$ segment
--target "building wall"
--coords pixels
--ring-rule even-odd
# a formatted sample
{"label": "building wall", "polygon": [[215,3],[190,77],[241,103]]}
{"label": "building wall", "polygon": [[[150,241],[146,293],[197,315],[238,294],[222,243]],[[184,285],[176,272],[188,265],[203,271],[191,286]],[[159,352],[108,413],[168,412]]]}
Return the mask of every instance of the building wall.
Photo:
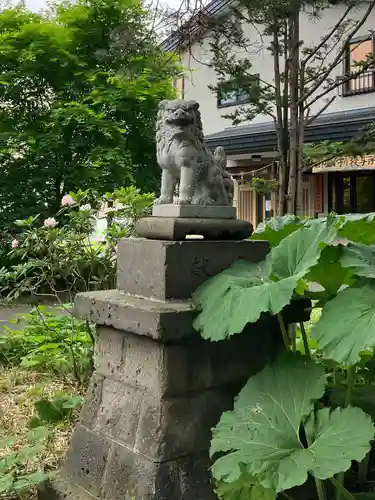
{"label": "building wall", "polygon": [[[194,43],[181,53],[182,63],[186,69],[184,88],[184,98],[197,100],[200,104],[205,135],[216,132],[231,126],[231,121],[222,117],[223,114],[232,112],[236,107],[218,108],[216,97],[208,87],[209,84],[216,85],[216,76],[213,70],[207,66],[212,56],[209,47],[209,39],[208,34],[202,41]],[[301,33],[305,43],[304,46],[316,46],[320,40],[338,20],[344,11],[345,6],[337,6],[323,12],[322,18],[318,20],[313,19],[306,13],[301,16]],[[259,33],[253,26],[247,25],[245,30],[246,34],[253,41],[254,51],[246,56],[251,58],[253,65],[253,73],[259,73],[263,80],[272,82],[273,76],[273,62],[271,54],[264,48],[268,45],[270,40],[263,36],[263,44],[260,38]],[[347,97],[340,97],[336,88],[331,95],[337,95],[335,100],[329,107],[326,112],[333,112],[359,108],[364,108],[375,104],[375,94],[372,93]],[[358,32],[356,36],[368,35],[370,30],[375,29],[375,8],[367,21]],[[334,78],[342,75],[344,66],[340,63],[330,76]],[[365,10],[359,8],[352,13],[351,18],[360,18]],[[253,123],[268,121],[270,117],[260,115],[254,119]],[[324,102],[318,102],[312,108],[313,113],[318,112]],[[332,52],[331,58],[336,56],[337,50]]]}

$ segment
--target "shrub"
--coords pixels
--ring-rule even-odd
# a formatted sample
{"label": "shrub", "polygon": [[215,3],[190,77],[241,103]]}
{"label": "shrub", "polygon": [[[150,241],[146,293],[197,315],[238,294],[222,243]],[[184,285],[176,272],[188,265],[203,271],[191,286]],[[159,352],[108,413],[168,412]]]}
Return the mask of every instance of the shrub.
{"label": "shrub", "polygon": [[[252,264],[238,260],[227,270],[210,279],[197,290],[193,298],[199,312],[194,325],[205,339],[219,341],[242,332],[246,324],[257,322],[263,314],[277,315],[284,344],[284,351],[277,360],[250,378],[235,400],[233,410],[224,413],[214,430],[210,453],[215,460],[212,471],[221,495],[227,498],[258,498],[274,500],[279,493],[304,484],[310,475],[314,479],[319,500],[326,500],[325,479],[337,490],[336,498],[355,498],[345,489],[343,473],[349,470],[354,461],[360,463],[357,483],[365,488],[369,451],[375,432],[373,399],[375,375],[375,315],[375,214],[336,216],[304,221],[293,216],[275,218],[258,228],[254,239],[268,239],[272,250],[263,262]],[[289,337],[282,315],[284,308],[301,296],[310,298],[320,310],[309,332],[300,324],[300,343]],[[312,283],[320,285],[320,289],[310,287]]]}
{"label": "shrub", "polygon": [[92,325],[84,321],[80,321],[72,317],[69,306],[54,309],[59,313],[49,311],[43,306],[36,306],[30,314],[16,316],[18,317],[12,322],[19,325],[19,329],[4,328],[4,332],[0,337],[0,362],[12,366],[17,366],[38,371],[49,371],[59,376],[72,377],[79,383],[85,383],[91,375],[93,364],[92,360],[94,336]]}
{"label": "shrub", "polygon": [[110,223],[103,241],[95,241],[92,236],[96,221],[97,206],[93,206],[93,194],[87,191],[66,195],[62,198],[62,207],[55,217],[49,217],[43,221],[37,216],[17,221],[18,232],[9,245],[9,255],[15,264],[7,267],[3,266],[0,270],[0,294],[9,301],[25,296],[53,295],[54,299],[71,301],[75,293],[83,291],[114,288],[116,265],[116,245],[120,238],[133,235],[137,219],[149,213],[153,198],[153,194],[143,194],[137,188],[122,188],[107,196],[123,203],[123,207],[110,213]]}

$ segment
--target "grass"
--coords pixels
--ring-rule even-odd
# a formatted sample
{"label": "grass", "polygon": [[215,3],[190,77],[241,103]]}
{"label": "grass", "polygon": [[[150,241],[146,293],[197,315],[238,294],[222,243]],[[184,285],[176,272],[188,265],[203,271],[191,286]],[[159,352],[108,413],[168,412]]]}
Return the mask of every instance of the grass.
{"label": "grass", "polygon": [[[0,441],[9,438],[17,439],[11,449],[0,449],[0,459],[10,451],[14,451],[26,445],[26,436],[29,420],[35,415],[34,402],[42,397],[52,397],[57,392],[62,392],[82,396],[82,389],[64,379],[59,379],[49,373],[40,373],[29,370],[25,371],[18,368],[0,367]],[[75,410],[71,421],[66,421],[54,426],[49,426],[50,433],[46,447],[38,456],[29,461],[25,467],[20,473],[25,474],[38,470],[47,472],[56,470],[65,454],[67,449],[70,437],[79,414],[79,410]],[[35,488],[16,497],[21,500],[32,500],[36,498]],[[12,497],[4,496],[8,499]]]}

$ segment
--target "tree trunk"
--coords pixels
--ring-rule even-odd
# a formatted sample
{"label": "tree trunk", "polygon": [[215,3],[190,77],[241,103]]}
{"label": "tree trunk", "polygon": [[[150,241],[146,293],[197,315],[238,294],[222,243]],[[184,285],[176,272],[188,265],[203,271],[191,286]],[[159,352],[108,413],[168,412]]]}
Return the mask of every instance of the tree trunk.
{"label": "tree trunk", "polygon": [[[279,160],[279,171],[278,176],[279,186],[277,210],[277,215],[284,215],[285,210],[288,173],[287,156],[287,143],[285,135],[285,130],[288,134],[288,110],[285,114],[285,83],[284,87],[282,95],[281,88],[282,81],[280,67],[280,56],[282,52],[284,53],[285,67],[287,70],[287,57],[284,48],[282,50],[279,43],[279,39],[281,32],[280,27],[276,19],[274,26],[273,35],[274,67],[275,81],[276,113],[275,126],[278,144]],[[284,40],[287,36],[287,31],[284,32]]]}
{"label": "tree trunk", "polygon": [[289,160],[288,196],[287,201],[288,213],[296,214],[297,208],[297,194],[298,172],[299,127],[299,109],[298,105],[299,89],[299,12],[297,8],[291,15],[289,20],[290,26],[290,44],[289,48],[290,72],[290,135]]}

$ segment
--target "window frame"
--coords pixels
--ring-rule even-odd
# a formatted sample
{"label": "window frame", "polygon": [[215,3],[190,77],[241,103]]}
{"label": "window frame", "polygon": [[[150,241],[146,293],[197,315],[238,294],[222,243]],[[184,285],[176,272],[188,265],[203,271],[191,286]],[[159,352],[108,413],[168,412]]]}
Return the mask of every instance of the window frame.
{"label": "window frame", "polygon": [[[363,36],[355,37],[348,43],[345,49],[345,55],[343,63],[343,67],[344,79],[353,72],[350,66],[351,61],[350,58],[351,49],[350,49],[352,45],[367,41],[372,41],[372,50],[375,54],[375,35],[365,35]],[[367,88],[351,89],[350,84],[355,78],[351,78],[346,81],[342,83],[342,97],[347,97],[371,93],[375,92],[375,69],[369,69],[362,74],[372,74],[372,86]],[[360,74],[357,78],[360,78]]]}
{"label": "window frame", "polygon": [[[237,106],[248,103],[251,101],[251,97],[240,98],[241,93],[241,89],[237,83],[235,91],[236,93],[236,101],[232,102],[225,103],[221,103],[220,90],[218,90],[217,95],[217,108],[225,108],[230,107]],[[221,86],[227,85],[233,83],[235,82],[232,80],[228,80],[220,83],[220,87]],[[259,82],[260,82],[260,74],[258,73],[254,73],[254,74],[250,76],[255,79]]]}

